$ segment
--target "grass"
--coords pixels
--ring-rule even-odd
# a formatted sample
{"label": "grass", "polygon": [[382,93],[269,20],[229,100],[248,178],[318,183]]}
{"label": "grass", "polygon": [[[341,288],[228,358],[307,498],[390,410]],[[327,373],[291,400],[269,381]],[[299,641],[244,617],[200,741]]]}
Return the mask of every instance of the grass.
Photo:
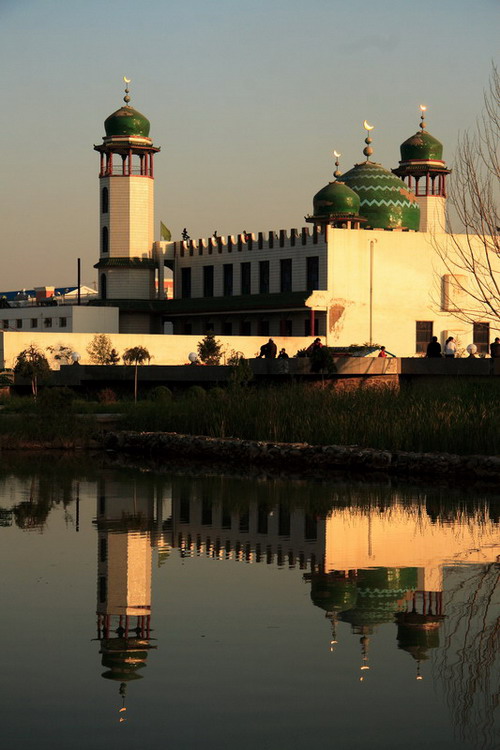
{"label": "grass", "polygon": [[[431,385],[404,386],[399,392],[391,389],[368,389],[348,392],[312,388],[299,384],[263,388],[241,387],[205,391],[196,385],[178,396],[152,401],[122,401],[109,405],[78,400],[68,401],[68,396],[48,395],[35,405],[30,398],[4,400],[5,407],[0,413],[0,441],[4,446],[8,440],[35,440],[54,443],[54,447],[85,443],[96,437],[97,427],[90,415],[105,412],[123,413],[121,428],[145,431],[165,431],[212,436],[283,442],[348,445],[391,450],[495,455],[500,453],[500,379],[448,380]],[[89,419],[80,419],[77,414],[89,414]]]}

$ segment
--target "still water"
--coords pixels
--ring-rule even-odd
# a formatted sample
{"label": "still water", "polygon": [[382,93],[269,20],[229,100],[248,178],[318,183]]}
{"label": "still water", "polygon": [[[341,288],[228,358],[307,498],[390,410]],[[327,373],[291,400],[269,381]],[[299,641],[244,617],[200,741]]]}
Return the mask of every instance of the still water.
{"label": "still water", "polygon": [[163,467],[162,471],[107,466],[90,459],[3,456],[0,460],[0,555],[2,578],[1,746],[13,750],[76,748],[95,749],[151,747],[298,750],[313,748],[492,749],[499,744],[500,548],[499,495],[486,491],[334,480],[324,481],[200,474]]}

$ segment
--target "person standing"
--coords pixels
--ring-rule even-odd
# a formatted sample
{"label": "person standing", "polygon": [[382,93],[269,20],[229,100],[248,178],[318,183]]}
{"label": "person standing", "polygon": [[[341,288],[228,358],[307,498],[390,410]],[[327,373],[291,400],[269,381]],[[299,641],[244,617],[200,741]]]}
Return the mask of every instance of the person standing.
{"label": "person standing", "polygon": [[439,358],[443,355],[441,353],[442,351],[441,346],[436,336],[433,336],[427,346],[426,357],[429,358]]}
{"label": "person standing", "polygon": [[496,337],[492,343],[490,345],[490,354],[492,358],[500,358],[500,337]]}
{"label": "person standing", "polygon": [[444,351],[445,357],[450,358],[454,358],[456,355],[457,346],[453,336],[450,336],[446,341]]}

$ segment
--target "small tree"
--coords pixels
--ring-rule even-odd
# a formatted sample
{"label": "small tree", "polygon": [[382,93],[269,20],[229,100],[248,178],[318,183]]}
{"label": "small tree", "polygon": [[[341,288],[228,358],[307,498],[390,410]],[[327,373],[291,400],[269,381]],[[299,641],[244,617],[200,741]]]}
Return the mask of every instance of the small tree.
{"label": "small tree", "polygon": [[96,334],[87,347],[87,352],[92,363],[98,365],[116,364],[118,360],[114,361],[117,356],[117,352],[112,347],[111,339],[105,334]]}
{"label": "small tree", "polygon": [[123,360],[126,365],[135,365],[134,378],[134,399],[137,403],[138,379],[138,365],[142,365],[145,362],[150,362],[151,356],[148,350],[144,347],[140,346],[136,346],[125,350],[123,356]]}
{"label": "small tree", "polygon": [[35,400],[38,394],[38,385],[39,381],[49,376],[50,372],[49,364],[46,357],[37,347],[32,344],[26,349],[20,352],[16,359],[14,368],[14,372],[31,380],[32,393]]}
{"label": "small tree", "polygon": [[207,365],[219,365],[222,354],[222,346],[218,340],[216,340],[213,331],[208,331],[204,339],[198,343],[197,347],[200,360]]}

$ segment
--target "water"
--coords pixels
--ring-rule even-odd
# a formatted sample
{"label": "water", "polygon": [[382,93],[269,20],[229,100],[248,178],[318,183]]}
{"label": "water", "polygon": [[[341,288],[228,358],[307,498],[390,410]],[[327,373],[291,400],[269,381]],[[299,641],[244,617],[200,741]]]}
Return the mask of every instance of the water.
{"label": "water", "polygon": [[13,749],[174,747],[303,750],[314,747],[481,749],[498,747],[500,567],[499,497],[489,492],[340,481],[307,481],[146,471],[99,465],[88,458],[4,457],[0,463],[0,561],[2,573],[2,636],[1,703],[2,747]]}

